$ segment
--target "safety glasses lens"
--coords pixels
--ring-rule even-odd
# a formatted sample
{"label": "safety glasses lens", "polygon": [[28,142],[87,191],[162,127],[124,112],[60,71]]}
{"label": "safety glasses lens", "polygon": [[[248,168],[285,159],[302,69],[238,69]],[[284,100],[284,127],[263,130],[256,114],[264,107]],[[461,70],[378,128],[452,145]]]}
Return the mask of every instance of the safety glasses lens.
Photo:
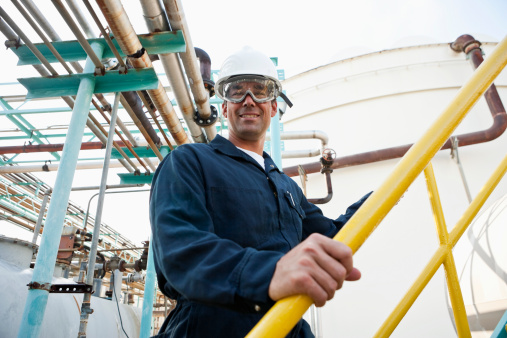
{"label": "safety glasses lens", "polygon": [[243,101],[246,95],[250,94],[255,101],[260,102],[264,102],[272,100],[276,98],[276,85],[274,80],[253,78],[239,78],[231,81],[224,85],[224,94],[226,100],[233,102],[239,102]]}

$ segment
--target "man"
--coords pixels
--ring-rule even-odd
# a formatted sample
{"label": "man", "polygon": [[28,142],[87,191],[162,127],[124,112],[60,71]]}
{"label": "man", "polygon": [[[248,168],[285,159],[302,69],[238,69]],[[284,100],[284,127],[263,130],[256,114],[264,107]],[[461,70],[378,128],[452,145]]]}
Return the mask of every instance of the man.
{"label": "man", "polygon": [[[353,266],[351,249],[331,239],[368,196],[353,205],[335,221],[324,217],[319,208],[309,203],[296,183],[277,168],[272,159],[263,150],[265,134],[277,110],[276,100],[282,89],[274,65],[268,57],[247,47],[225,60],[215,87],[217,95],[223,99],[223,115],[228,121],[229,133],[228,140],[218,135],[210,144],[193,144],[180,146],[162,161],[153,179],[150,206],[154,260],[160,288],[165,295],[178,301],[176,307],[169,315],[160,331],[160,337],[244,337],[277,300],[295,294],[308,294],[318,306],[323,306],[345,282],[360,279],[360,272]],[[294,337],[312,337],[308,324],[301,320],[288,336]]]}

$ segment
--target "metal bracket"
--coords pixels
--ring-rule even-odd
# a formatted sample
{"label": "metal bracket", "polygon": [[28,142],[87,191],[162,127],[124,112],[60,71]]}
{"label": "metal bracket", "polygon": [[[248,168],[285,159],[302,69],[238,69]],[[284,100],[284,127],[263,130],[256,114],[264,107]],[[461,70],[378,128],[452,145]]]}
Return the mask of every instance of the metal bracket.
{"label": "metal bracket", "polygon": [[194,120],[196,124],[202,127],[213,125],[217,120],[218,118],[218,112],[215,106],[211,105],[210,106],[211,114],[209,118],[205,119],[201,117],[198,110],[195,111],[194,116]]}
{"label": "metal bracket", "polygon": [[93,292],[93,287],[92,285],[82,284],[52,284],[49,291],[51,293],[88,293],[92,294]]}
{"label": "metal bracket", "polygon": [[49,292],[51,292],[50,290],[52,286],[51,283],[45,283],[31,282],[26,285],[29,287],[29,290],[34,289],[38,289],[45,290]]}

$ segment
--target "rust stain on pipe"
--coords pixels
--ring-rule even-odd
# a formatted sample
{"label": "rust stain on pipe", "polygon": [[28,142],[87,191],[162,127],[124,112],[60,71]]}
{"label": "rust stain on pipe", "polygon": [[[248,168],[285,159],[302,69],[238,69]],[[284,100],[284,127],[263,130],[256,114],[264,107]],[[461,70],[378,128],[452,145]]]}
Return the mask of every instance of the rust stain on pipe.
{"label": "rust stain on pipe", "polygon": [[[494,84],[493,83],[484,95],[493,118],[493,123],[490,128],[480,131],[468,133],[456,136],[459,146],[465,146],[488,142],[494,140],[504,133],[507,128],[507,115],[505,109]],[[413,144],[411,144],[401,146],[383,149],[342,157],[335,159],[331,168],[336,169],[403,157]],[[449,45],[454,51],[466,53],[475,69],[483,62],[482,51],[480,48],[480,42],[476,40],[470,35],[462,35]],[[320,162],[315,162],[302,165],[307,174],[319,172],[321,167]],[[285,174],[292,177],[299,175],[298,166],[292,166],[283,169]],[[452,148],[451,139],[448,139],[441,149],[443,150]]]}
{"label": "rust stain on pipe", "polygon": [[[62,151],[64,144],[42,144],[38,145],[34,145],[12,146],[8,146],[0,147],[0,154],[11,154],[28,153],[45,152],[49,152]],[[89,150],[104,149],[105,147],[102,142],[82,142],[80,150]],[[116,142],[122,147],[126,146],[124,142]]]}
{"label": "rust stain on pipe", "polygon": [[[148,54],[144,50],[120,1],[116,0],[104,1],[106,0],[97,0],[99,6],[123,52],[129,56],[129,60],[133,67],[137,69],[152,67],[152,64]],[[177,144],[190,143],[187,135],[183,128],[160,81],[158,88],[154,90],[148,90],[149,94],[167,126],[171,134],[174,138]]]}

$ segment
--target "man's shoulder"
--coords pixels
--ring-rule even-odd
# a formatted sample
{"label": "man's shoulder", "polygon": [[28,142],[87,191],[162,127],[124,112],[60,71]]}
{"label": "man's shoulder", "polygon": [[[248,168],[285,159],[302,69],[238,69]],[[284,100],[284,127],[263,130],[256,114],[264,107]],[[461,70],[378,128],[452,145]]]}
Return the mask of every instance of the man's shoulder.
{"label": "man's shoulder", "polygon": [[209,151],[211,148],[209,144],[205,143],[188,143],[179,146],[174,149],[171,153],[189,153],[202,152]]}

